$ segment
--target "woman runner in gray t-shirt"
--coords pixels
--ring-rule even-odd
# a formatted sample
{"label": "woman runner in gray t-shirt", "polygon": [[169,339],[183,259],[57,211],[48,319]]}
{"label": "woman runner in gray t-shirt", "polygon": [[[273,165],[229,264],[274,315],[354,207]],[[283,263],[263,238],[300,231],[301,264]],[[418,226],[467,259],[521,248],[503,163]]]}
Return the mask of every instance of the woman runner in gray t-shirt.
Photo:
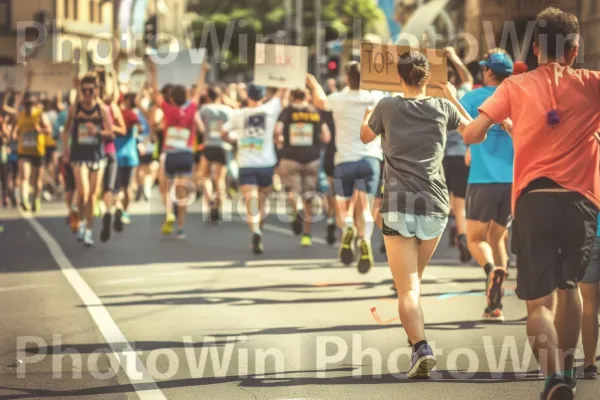
{"label": "woman runner in gray t-shirt", "polygon": [[390,266],[399,298],[399,312],[401,321],[410,341],[414,345],[411,364],[408,374],[409,378],[429,377],[429,373],[436,363],[433,352],[425,339],[424,320],[420,304],[421,280],[425,267],[433,255],[448,221],[449,209],[449,197],[442,165],[448,130],[461,130],[472,120],[466,111],[462,108],[449,84],[440,84],[448,99],[429,97],[426,92],[430,71],[426,57],[417,51],[409,51],[399,57],[398,71],[404,88],[404,97],[391,97],[382,99],[372,112],[367,113],[361,132],[362,142],[370,142],[380,135],[385,160],[383,204],[381,210],[383,221],[383,232]]}

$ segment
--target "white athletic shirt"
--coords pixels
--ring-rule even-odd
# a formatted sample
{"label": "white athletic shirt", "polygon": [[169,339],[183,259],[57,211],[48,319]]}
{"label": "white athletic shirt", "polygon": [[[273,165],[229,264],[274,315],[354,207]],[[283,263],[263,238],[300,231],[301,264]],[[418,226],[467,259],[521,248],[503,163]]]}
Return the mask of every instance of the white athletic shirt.
{"label": "white athletic shirt", "polygon": [[280,98],[276,97],[255,108],[243,108],[232,112],[230,120],[222,127],[226,132],[230,132],[230,136],[237,136],[238,146],[238,161],[240,168],[259,168],[274,167],[277,161],[273,139],[274,131],[278,117],[282,110],[282,104]]}
{"label": "white athletic shirt", "polygon": [[360,132],[366,109],[370,106],[374,107],[382,96],[376,92],[372,93],[365,90],[342,90],[344,91],[333,93],[327,97],[326,109],[332,112],[336,131],[335,136],[336,153],[335,160],[336,165],[347,162],[355,162],[369,156],[383,160],[383,154],[381,148],[381,142],[379,136],[369,144],[363,144],[360,138]]}

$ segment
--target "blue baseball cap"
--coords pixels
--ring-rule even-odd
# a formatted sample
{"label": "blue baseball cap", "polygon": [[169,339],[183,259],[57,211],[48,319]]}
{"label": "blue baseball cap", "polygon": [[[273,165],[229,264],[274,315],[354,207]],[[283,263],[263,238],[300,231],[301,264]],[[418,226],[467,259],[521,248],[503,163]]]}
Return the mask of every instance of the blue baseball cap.
{"label": "blue baseball cap", "polygon": [[478,64],[483,67],[487,67],[497,73],[505,75],[511,75],[514,71],[514,64],[511,57],[507,54],[503,53],[493,53],[488,56],[487,60],[482,61]]}
{"label": "blue baseball cap", "polygon": [[266,93],[266,89],[264,86],[260,86],[253,83],[251,83],[247,88],[247,93],[249,98],[257,102],[261,100],[265,97]]}

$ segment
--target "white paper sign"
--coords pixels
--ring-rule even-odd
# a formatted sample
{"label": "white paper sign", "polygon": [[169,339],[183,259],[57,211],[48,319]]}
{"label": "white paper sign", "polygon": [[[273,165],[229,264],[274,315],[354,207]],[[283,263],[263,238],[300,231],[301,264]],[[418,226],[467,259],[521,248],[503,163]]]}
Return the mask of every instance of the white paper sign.
{"label": "white paper sign", "polygon": [[156,62],[157,74],[159,88],[167,84],[183,85],[187,87],[197,83],[205,57],[206,49],[187,49],[178,53],[172,62],[165,62],[174,57],[161,54],[160,50],[156,56],[158,60],[165,60],[161,63],[160,61]]}
{"label": "white paper sign", "polygon": [[12,90],[19,91],[23,91],[25,88],[26,72],[25,68],[21,64],[16,66],[4,66],[0,67],[0,91]]}
{"label": "white paper sign", "polygon": [[261,86],[284,88],[296,89],[305,87],[306,78],[308,66],[308,48],[303,46],[295,46],[257,43],[255,55],[254,83]]}
{"label": "white paper sign", "polygon": [[31,84],[31,90],[35,92],[46,92],[55,93],[61,90],[61,92],[73,87],[73,78],[78,75],[78,64],[68,63],[55,63],[51,61],[35,60],[29,60],[29,63],[34,75]]}
{"label": "white paper sign", "polygon": [[130,93],[138,93],[143,89],[146,82],[146,76],[145,72],[141,71],[134,71],[131,75],[127,86]]}

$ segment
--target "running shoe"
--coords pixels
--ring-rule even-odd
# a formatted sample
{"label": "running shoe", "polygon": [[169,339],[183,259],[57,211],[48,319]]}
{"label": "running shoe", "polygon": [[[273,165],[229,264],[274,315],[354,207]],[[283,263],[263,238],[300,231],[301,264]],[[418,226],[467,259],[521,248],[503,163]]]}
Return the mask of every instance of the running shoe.
{"label": "running shoe", "polygon": [[79,224],[79,215],[77,211],[72,209],[69,213],[68,219],[70,228],[73,234],[77,233]]}
{"label": "running shoe", "polygon": [[215,224],[219,222],[220,215],[218,207],[214,206],[211,206],[211,211],[210,218],[211,222]]}
{"label": "running shoe", "polygon": [[354,227],[346,227],[343,234],[342,238],[342,242],[340,248],[340,254],[339,254],[341,262],[346,265],[351,265],[354,260],[355,256],[355,240],[354,240],[356,233]]}
{"label": "running shoe", "polygon": [[472,257],[468,249],[467,239],[465,235],[463,234],[458,237],[458,248],[460,256],[459,258],[461,263],[467,263],[471,261]]}
{"label": "running shoe", "polygon": [[328,245],[332,245],[335,244],[336,240],[336,232],[337,228],[335,224],[328,224],[327,227],[327,233],[326,240]]}
{"label": "running shoe", "polygon": [[86,231],[86,228],[85,223],[82,222],[81,221],[76,234],[76,240],[80,242],[82,242],[84,239]]}
{"label": "running shoe", "polygon": [[176,234],[176,238],[179,240],[184,240],[186,239],[186,235],[184,229],[180,228],[178,228]]}
{"label": "running shoe", "polygon": [[570,385],[564,378],[557,376],[552,378],[550,383],[541,394],[540,397],[541,400],[570,400],[574,399],[574,392]]}
{"label": "running shoe", "polygon": [[21,204],[22,209],[26,212],[30,212],[31,210],[31,205],[29,201],[27,200],[23,200]]}
{"label": "running shoe", "polygon": [[111,233],[111,229],[112,215],[109,213],[105,213],[102,220],[102,228],[100,234],[100,240],[102,243],[106,243],[109,241]]}
{"label": "running shoe", "polygon": [[488,307],[493,310],[500,308],[503,295],[503,284],[506,277],[506,272],[503,268],[495,267],[490,274],[489,282],[487,290]]}
{"label": "running shoe", "polygon": [[123,210],[121,220],[124,225],[128,225],[131,224],[131,219],[129,213]]}
{"label": "running shoe", "polygon": [[596,380],[598,376],[598,373],[596,365],[589,365],[584,367],[583,376],[584,379],[589,380]]}
{"label": "running shoe", "polygon": [[123,212],[120,208],[115,211],[115,218],[114,222],[113,227],[116,232],[123,232],[124,228],[123,217]]}
{"label": "running shoe", "polygon": [[172,234],[173,232],[173,226],[176,219],[174,214],[168,214],[164,223],[162,227],[162,231],[163,235],[168,236]]}
{"label": "running shoe", "polygon": [[135,198],[135,202],[140,202],[142,197],[142,190],[143,192],[142,186],[139,186],[137,191],[136,194]]}
{"label": "running shoe", "polygon": [[301,240],[301,245],[304,247],[311,247],[312,245],[312,238],[310,234],[303,234]]}
{"label": "running shoe", "polygon": [[423,344],[416,350],[418,351],[413,351],[411,359],[411,366],[408,372],[407,377],[413,379],[425,379],[430,377],[430,371],[434,368],[436,364],[436,360],[434,356],[433,352],[431,348],[428,344]]}
{"label": "running shoe", "polygon": [[252,239],[252,249],[254,254],[259,255],[264,253],[264,247],[262,239],[262,235],[258,234],[259,233],[254,233]]}
{"label": "running shoe", "polygon": [[359,243],[360,255],[358,260],[357,267],[358,271],[363,274],[367,273],[374,266],[374,262],[373,254],[371,244],[368,240],[361,239]]}
{"label": "running shoe", "polygon": [[483,320],[491,322],[504,322],[505,320],[505,316],[504,318],[503,312],[500,308],[494,309],[493,310],[488,307],[487,306],[485,310],[484,309]]}
{"label": "running shoe", "polygon": [[94,244],[93,238],[92,231],[86,228],[83,240],[84,245],[87,247],[92,247]]}
{"label": "running shoe", "polygon": [[292,230],[295,235],[298,236],[302,233],[302,219],[300,215],[301,214],[296,214],[296,215],[292,223]]}
{"label": "running shoe", "polygon": [[42,202],[40,197],[36,197],[34,200],[33,208],[33,212],[40,212],[42,207]]}

